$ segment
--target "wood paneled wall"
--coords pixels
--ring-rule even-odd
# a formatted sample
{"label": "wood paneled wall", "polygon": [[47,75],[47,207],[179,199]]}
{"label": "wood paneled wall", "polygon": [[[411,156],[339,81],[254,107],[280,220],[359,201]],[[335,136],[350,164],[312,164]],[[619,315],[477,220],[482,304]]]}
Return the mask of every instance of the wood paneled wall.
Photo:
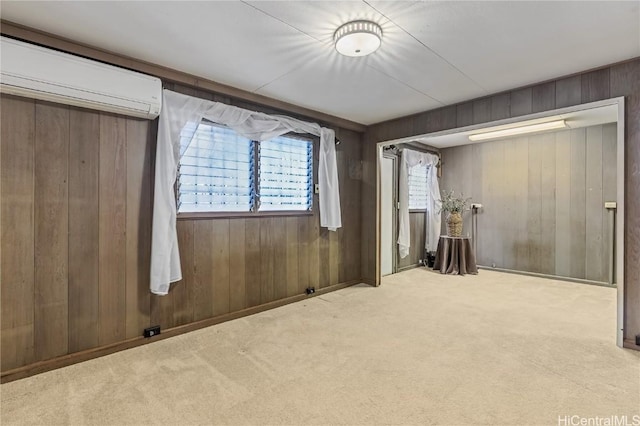
{"label": "wood paneled wall", "polygon": [[363,277],[367,282],[374,283],[376,279],[376,201],[376,143],[384,141],[507,118],[621,96],[625,97],[625,164],[617,166],[625,168],[625,303],[627,309],[625,319],[625,336],[629,343],[635,335],[640,334],[640,91],[640,57],[630,61],[518,89],[377,124],[369,127],[366,132],[363,145],[362,226],[362,265]]}
{"label": "wood paneled wall", "polygon": [[[403,259],[398,257],[398,263],[397,267],[399,271],[408,268],[419,265],[419,261],[424,258],[425,234],[425,216],[424,212],[410,212],[409,216],[410,232],[410,246],[409,255]],[[397,243],[396,246],[395,244],[397,254]],[[393,241],[397,240],[397,236]]]}
{"label": "wood paneled wall", "polygon": [[149,292],[144,290],[144,281],[148,282],[151,206],[151,148],[153,144],[148,135],[149,122],[93,112],[61,105],[2,95],[1,101],[2,141],[1,219],[2,241],[2,371],[138,336],[143,328],[149,325],[150,305]]}
{"label": "wood paneled wall", "polygon": [[[337,148],[343,227],[336,233],[319,227],[317,196],[314,215],[233,219],[178,220],[178,233],[184,279],[172,286],[169,296],[156,296],[149,293],[149,276],[154,158],[157,123],[2,94],[0,101],[1,115],[1,289],[2,293],[1,373],[69,354],[116,344],[141,336],[144,328],[159,324],[164,330],[302,294],[309,285],[319,289],[360,279],[360,179],[361,133],[336,128],[341,143]],[[173,89],[212,99],[241,103],[231,99],[182,87]],[[253,110],[267,110],[254,104]],[[316,150],[314,169],[318,167]]]}
{"label": "wood paneled wall", "polygon": [[[440,184],[443,189],[452,189],[484,205],[478,214],[477,260],[480,265],[606,282],[608,278],[608,256],[611,236],[604,201],[616,201],[616,123],[585,128],[442,149],[442,178]],[[464,234],[471,232],[471,212],[464,214]]]}

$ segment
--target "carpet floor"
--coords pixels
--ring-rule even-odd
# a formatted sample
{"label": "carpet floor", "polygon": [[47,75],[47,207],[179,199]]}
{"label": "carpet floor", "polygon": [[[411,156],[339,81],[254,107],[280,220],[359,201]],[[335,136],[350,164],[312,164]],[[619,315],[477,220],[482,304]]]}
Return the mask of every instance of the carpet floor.
{"label": "carpet floor", "polygon": [[559,419],[625,416],[630,423],[640,412],[640,353],[615,347],[615,289],[486,271],[476,276],[445,276],[420,268],[383,278],[382,287],[355,286],[290,305],[0,386],[2,424],[162,424],[173,425],[208,424],[330,424],[559,425]]}

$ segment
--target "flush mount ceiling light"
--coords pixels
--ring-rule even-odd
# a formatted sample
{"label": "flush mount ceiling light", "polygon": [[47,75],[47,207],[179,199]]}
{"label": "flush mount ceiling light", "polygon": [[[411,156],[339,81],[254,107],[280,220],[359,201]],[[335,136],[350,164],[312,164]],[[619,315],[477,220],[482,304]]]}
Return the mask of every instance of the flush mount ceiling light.
{"label": "flush mount ceiling light", "polygon": [[553,121],[521,126],[498,130],[479,133],[469,135],[469,139],[472,141],[479,141],[504,137],[525,134],[549,130],[565,128],[566,124],[565,120]]}
{"label": "flush mount ceiling light", "polygon": [[377,24],[373,22],[364,20],[358,20],[349,22],[339,27],[334,34],[334,41],[336,49],[342,55],[353,57],[359,57],[368,55],[376,51],[381,44],[382,36],[382,28]]}

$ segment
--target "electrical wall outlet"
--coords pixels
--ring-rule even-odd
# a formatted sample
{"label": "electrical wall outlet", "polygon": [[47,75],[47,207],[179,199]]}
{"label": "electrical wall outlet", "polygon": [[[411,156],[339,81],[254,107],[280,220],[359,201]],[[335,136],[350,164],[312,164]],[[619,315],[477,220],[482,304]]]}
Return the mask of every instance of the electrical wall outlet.
{"label": "electrical wall outlet", "polygon": [[161,330],[160,326],[154,326],[144,329],[143,337],[148,338],[161,334]]}

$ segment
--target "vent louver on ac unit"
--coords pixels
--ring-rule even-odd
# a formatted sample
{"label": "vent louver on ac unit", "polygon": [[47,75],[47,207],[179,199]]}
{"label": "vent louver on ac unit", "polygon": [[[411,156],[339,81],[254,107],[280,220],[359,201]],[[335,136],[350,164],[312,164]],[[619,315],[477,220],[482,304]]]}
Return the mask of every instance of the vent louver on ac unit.
{"label": "vent louver on ac unit", "polygon": [[26,43],[1,36],[0,45],[0,92],[27,97],[144,118],[153,119],[159,115],[161,104],[162,83],[158,78]]}

